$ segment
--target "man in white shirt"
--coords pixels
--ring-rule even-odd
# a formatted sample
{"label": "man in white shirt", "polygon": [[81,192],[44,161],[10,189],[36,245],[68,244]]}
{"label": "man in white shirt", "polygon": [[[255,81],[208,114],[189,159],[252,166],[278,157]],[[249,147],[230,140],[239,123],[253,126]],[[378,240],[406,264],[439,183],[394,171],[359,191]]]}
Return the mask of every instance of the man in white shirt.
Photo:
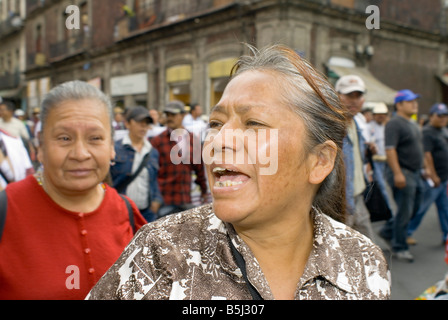
{"label": "man in white shirt", "polygon": [[387,159],[385,147],[385,128],[388,118],[389,110],[385,103],[379,101],[373,108],[373,121],[369,122],[368,127],[368,142],[375,144],[376,154],[372,155],[373,171],[374,180],[380,188],[383,196],[390,210],[393,211],[392,203],[388,189],[385,179],[386,168],[387,164]]}
{"label": "man in white shirt", "polygon": [[205,122],[203,121],[201,117],[202,113],[202,108],[199,104],[195,103],[191,105],[191,109],[189,114],[185,115],[185,116],[182,123],[183,127],[194,134],[202,140],[200,141],[204,141],[205,135],[205,130],[207,126]]}
{"label": "man in white shirt", "polygon": [[354,117],[360,112],[364,103],[366,89],[364,81],[359,77],[355,75],[347,75],[340,78],[336,83],[335,88],[338,93],[342,104],[346,106],[351,116],[347,132],[343,145],[344,159],[346,166],[346,191],[347,207],[346,224],[373,240],[374,235],[370,219],[370,214],[364,202],[364,192],[367,185],[366,178],[363,171],[366,146],[362,132]]}
{"label": "man in white shirt", "polygon": [[0,105],[0,129],[2,129],[14,136],[19,137],[29,142],[30,137],[26,127],[23,122],[18,119],[14,117],[15,106],[11,102],[7,101],[3,101]]}
{"label": "man in white shirt", "polygon": [[26,149],[21,139],[13,136],[6,132],[0,129],[0,142],[1,148],[0,165],[0,169],[3,173],[0,177],[0,189],[5,188],[8,183],[19,181],[34,173],[34,169]]}

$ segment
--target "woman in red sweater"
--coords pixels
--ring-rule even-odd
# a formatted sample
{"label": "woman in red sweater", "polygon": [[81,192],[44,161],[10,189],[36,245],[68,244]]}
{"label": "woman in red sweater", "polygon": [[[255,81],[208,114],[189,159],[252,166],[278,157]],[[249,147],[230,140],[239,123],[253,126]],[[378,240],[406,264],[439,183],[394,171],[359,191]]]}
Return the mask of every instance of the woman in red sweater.
{"label": "woman in red sweater", "polygon": [[[84,82],[72,81],[61,85],[51,90],[42,103],[42,126],[38,156],[43,168],[35,175],[7,186],[7,207],[5,224],[0,244],[0,299],[27,299],[40,300],[83,299],[98,280],[115,261],[134,235],[126,203],[115,190],[103,183],[108,173],[110,164],[115,155],[112,136],[111,103],[102,92]],[[135,229],[139,229],[146,222],[131,200]]]}

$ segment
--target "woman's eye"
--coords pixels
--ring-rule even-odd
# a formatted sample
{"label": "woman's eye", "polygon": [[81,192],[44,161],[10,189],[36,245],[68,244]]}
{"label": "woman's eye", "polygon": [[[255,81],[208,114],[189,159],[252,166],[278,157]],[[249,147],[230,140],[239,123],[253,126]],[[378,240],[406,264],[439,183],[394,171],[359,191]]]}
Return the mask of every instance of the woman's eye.
{"label": "woman's eye", "polygon": [[222,124],[219,122],[213,121],[209,123],[208,127],[211,129],[217,128],[221,126]]}
{"label": "woman's eye", "polygon": [[70,141],[70,138],[67,136],[60,136],[62,137],[58,137],[58,139],[59,141],[66,142]]}
{"label": "woman's eye", "polygon": [[246,126],[263,126],[265,125],[261,123],[253,120],[249,120],[246,122]]}

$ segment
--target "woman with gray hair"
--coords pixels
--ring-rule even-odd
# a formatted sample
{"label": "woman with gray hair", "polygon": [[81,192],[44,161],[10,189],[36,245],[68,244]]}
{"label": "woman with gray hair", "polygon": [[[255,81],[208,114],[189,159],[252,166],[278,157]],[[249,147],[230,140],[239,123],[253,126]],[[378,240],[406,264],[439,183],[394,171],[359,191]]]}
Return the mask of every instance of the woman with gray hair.
{"label": "woman with gray hair", "polygon": [[204,145],[203,155],[213,199],[212,204],[161,219],[141,229],[119,259],[90,292],[88,299],[388,299],[390,295],[390,280],[388,267],[381,250],[367,238],[338,221],[344,217],[344,167],[341,149],[347,122],[347,110],[340,105],[337,95],[329,83],[315,70],[292,50],[282,46],[273,46],[260,51],[250,47],[253,55],[241,57],[234,68],[232,77],[217,105],[212,109],[209,122],[211,130]]}
{"label": "woman with gray hair", "polygon": [[119,256],[134,234],[132,223],[138,230],[145,222],[135,205],[126,198],[122,198],[115,190],[103,183],[115,154],[112,138],[111,115],[111,105],[108,98],[99,90],[84,82],[74,81],[59,85],[49,92],[42,103],[40,143],[38,153],[42,168],[37,174],[19,182],[9,184],[0,203],[5,224],[0,244],[0,299],[27,299],[48,300],[83,299],[97,281]]}

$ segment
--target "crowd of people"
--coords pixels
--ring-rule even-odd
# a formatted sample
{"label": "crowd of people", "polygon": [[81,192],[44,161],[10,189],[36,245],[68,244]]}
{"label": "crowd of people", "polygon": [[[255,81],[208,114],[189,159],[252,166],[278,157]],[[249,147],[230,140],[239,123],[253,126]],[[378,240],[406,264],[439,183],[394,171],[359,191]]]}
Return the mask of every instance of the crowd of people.
{"label": "crowd of people", "polygon": [[437,207],[441,230],[441,243],[445,244],[448,239],[448,197],[447,192],[448,172],[448,137],[447,133],[448,109],[444,103],[436,103],[430,108],[428,122],[422,127],[413,117],[418,114],[418,103],[420,95],[406,89],[398,91],[394,101],[394,110],[390,113],[387,106],[382,102],[371,104],[365,103],[365,93],[367,89],[362,79],[354,75],[349,75],[340,78],[335,86],[340,96],[341,103],[346,105],[353,117],[344,142],[344,149],[347,177],[346,191],[348,211],[347,223],[373,240],[375,236],[371,224],[371,214],[364,204],[370,181],[376,183],[380,190],[386,207],[392,212],[391,218],[386,222],[379,235],[388,241],[396,258],[411,262],[415,259],[409,249],[409,245],[416,245],[416,241],[412,236],[431,205],[435,203]]}
{"label": "crowd of people", "polygon": [[[375,183],[385,204],[392,214],[379,235],[389,241],[396,258],[414,261],[408,246],[417,244],[412,236],[431,205],[436,203],[444,242],[448,241],[448,137],[446,133],[448,108],[440,102],[431,108],[427,123],[422,129],[412,118],[418,111],[418,94],[403,89],[396,95],[393,113],[384,103],[365,103],[366,85],[357,75],[342,76],[333,86],[292,50],[279,45],[259,51],[251,46],[252,56],[241,57],[219,103],[211,110],[207,126],[200,105],[171,101],[158,111],[141,105],[128,108],[113,107],[108,96],[83,81],[68,82],[51,89],[31,120],[20,119],[25,115],[7,100],[0,103],[0,248],[0,268],[0,299],[108,299],[386,299],[390,297],[390,273],[381,249],[375,243],[371,213],[366,204],[366,195]],[[262,174],[263,163],[226,163],[226,153],[243,154],[243,159],[251,158],[251,138],[259,150],[277,151],[278,171],[273,175]],[[267,141],[237,134],[248,130],[277,132],[276,139]],[[205,147],[211,151],[211,163],[200,160]],[[232,139],[225,139],[224,130],[233,130]],[[215,131],[212,139],[206,134]]]}

